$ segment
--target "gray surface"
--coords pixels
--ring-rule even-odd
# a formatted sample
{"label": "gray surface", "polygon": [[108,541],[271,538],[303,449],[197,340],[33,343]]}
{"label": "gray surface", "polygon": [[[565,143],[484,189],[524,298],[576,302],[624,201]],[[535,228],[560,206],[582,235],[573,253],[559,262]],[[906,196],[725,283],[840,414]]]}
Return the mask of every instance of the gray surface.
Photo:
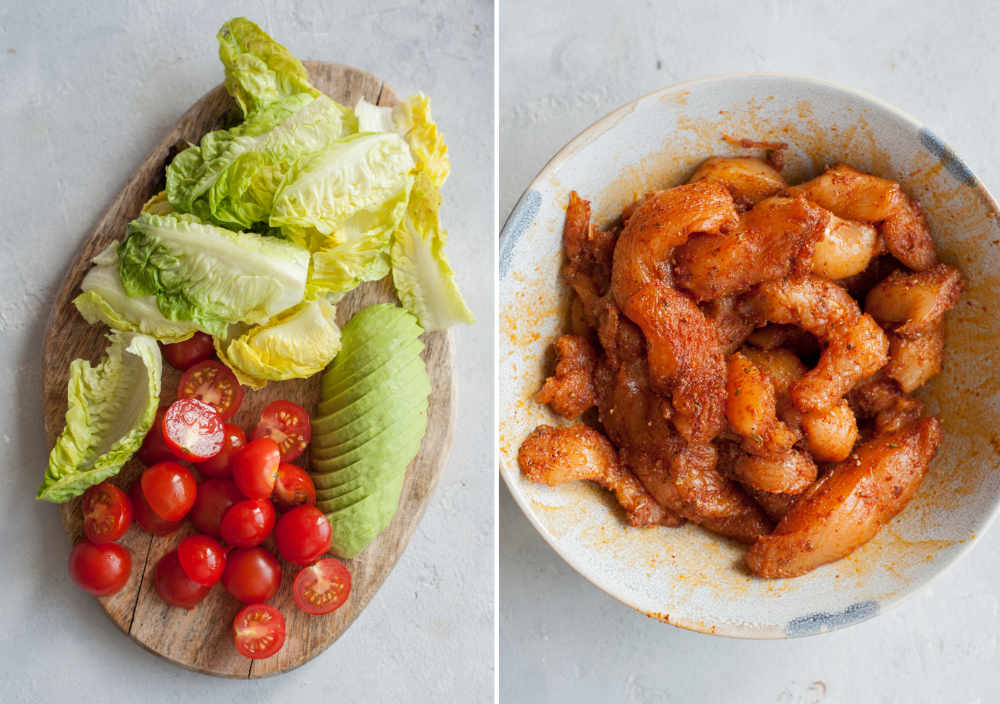
{"label": "gray surface", "polygon": [[[224,702],[315,701],[485,701],[493,692],[493,464],[491,405],[493,295],[490,264],[481,254],[494,239],[492,182],[493,116],[493,9],[485,0],[461,6],[442,0],[404,6],[397,3],[267,3],[212,0],[164,10],[148,2],[5,2],[0,5],[0,209],[4,223],[0,240],[0,397],[0,437],[6,460],[0,474],[0,561],[3,565],[3,607],[0,613],[0,702],[213,701]],[[213,35],[224,20],[241,13],[253,18],[300,57],[336,61],[362,67],[386,79],[403,95],[422,90],[434,98],[434,113],[450,144],[454,174],[444,189],[444,220],[451,233],[448,251],[466,298],[481,324],[455,330],[459,383],[459,421],[450,460],[424,519],[394,572],[348,632],[324,654],[292,673],[260,682],[228,681],[187,672],[147,652],[122,635],[89,596],[73,586],[66,573],[67,546],[56,507],[32,499],[45,467],[47,450],[42,427],[39,359],[46,316],[56,289],[78,247],[110,200],[184,109],[223,78]]]}
{"label": "gray surface", "polygon": [[[918,117],[959,153],[994,193],[1000,192],[1000,139],[992,127],[1000,100],[1000,86],[990,78],[1000,69],[993,31],[1000,17],[997,4],[982,1],[951,5],[914,2],[568,2],[536,3],[529,0],[506,0],[501,15],[501,219],[505,217],[530,180],[559,148],[593,121],[632,98],[685,79],[733,71],[770,71],[812,74],[869,92]],[[501,696],[507,702],[779,702],[958,702],[969,704],[999,700],[998,639],[999,529],[980,539],[968,556],[924,591],[877,619],[833,634],[796,641],[773,642],[736,641],[690,633],[651,620],[609,598],[570,569],[536,534],[504,488],[500,490]]]}

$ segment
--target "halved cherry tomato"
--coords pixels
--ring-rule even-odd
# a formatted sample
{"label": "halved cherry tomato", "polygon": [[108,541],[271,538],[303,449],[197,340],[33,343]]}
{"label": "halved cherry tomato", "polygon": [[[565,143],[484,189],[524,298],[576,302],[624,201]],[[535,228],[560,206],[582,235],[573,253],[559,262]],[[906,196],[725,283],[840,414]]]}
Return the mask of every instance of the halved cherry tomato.
{"label": "halved cherry tomato", "polygon": [[280,456],[277,444],[269,438],[264,437],[253,440],[234,454],[230,462],[233,479],[244,494],[251,498],[266,498],[270,496],[274,488],[280,463]]}
{"label": "halved cherry tomato", "polygon": [[278,469],[276,482],[272,496],[272,500],[279,511],[288,510],[300,505],[316,503],[316,491],[315,486],[308,473],[298,466],[289,464],[281,464]]}
{"label": "halved cherry tomato", "polygon": [[177,551],[178,559],[186,575],[192,580],[206,587],[211,587],[221,578],[226,560],[224,548],[213,538],[203,535],[193,535],[182,540],[178,546]]}
{"label": "halved cherry tomato", "polygon": [[309,565],[330,549],[331,529],[330,522],[319,509],[311,505],[301,505],[282,515],[275,528],[275,539],[278,552],[286,561],[301,565]]}
{"label": "halved cherry tomato", "polygon": [[267,604],[251,604],[238,613],[233,623],[235,645],[240,654],[252,659],[261,659],[270,657],[280,650],[285,640],[286,626],[284,617],[278,609]]}
{"label": "halved cherry tomato", "polygon": [[228,543],[240,547],[252,547],[260,544],[269,536],[275,525],[275,511],[270,501],[258,498],[241,501],[235,504],[224,513],[220,526],[221,538]]}
{"label": "halved cherry tomato", "polygon": [[182,371],[187,369],[197,363],[212,358],[215,354],[212,337],[200,331],[195,333],[192,337],[180,342],[162,345],[163,355],[171,366]]}
{"label": "halved cherry tomato", "polygon": [[299,571],[294,580],[292,589],[295,601],[299,608],[309,614],[316,615],[329,613],[339,608],[347,600],[351,587],[351,576],[345,565],[335,558],[325,558]]}
{"label": "halved cherry tomato", "polygon": [[246,436],[242,428],[234,424],[226,423],[223,425],[224,439],[222,448],[216,455],[204,461],[195,463],[197,468],[204,476],[222,478],[229,478],[232,474],[230,462],[233,455],[247,444]]}
{"label": "halved cherry tomato", "polygon": [[209,405],[193,398],[184,398],[176,401],[168,407],[163,420],[163,436],[168,446],[177,458],[194,462],[199,462],[211,458],[222,449],[224,442],[223,422],[218,413]]}
{"label": "halved cherry tomato", "polygon": [[144,496],[140,480],[136,480],[130,488],[129,495],[132,502],[136,522],[147,532],[154,535],[163,536],[174,532],[183,524],[183,520],[173,521],[167,521],[160,517],[149,505]]}
{"label": "halved cherry tomato", "polygon": [[300,406],[289,401],[274,401],[264,409],[260,420],[253,433],[253,439],[269,437],[278,444],[281,454],[281,462],[286,463],[296,459],[306,448],[311,438],[311,423],[308,413]]}
{"label": "halved cherry tomato", "polygon": [[222,584],[231,596],[244,603],[251,603],[267,601],[274,597],[281,584],[281,567],[279,561],[266,549],[260,547],[232,549],[227,557],[226,564],[222,577]]}
{"label": "halved cherry tomato", "polygon": [[209,593],[210,587],[197,583],[187,575],[180,562],[177,550],[173,550],[162,557],[155,567],[155,586],[160,597],[169,605],[192,609]]}
{"label": "halved cherry tomato", "polygon": [[195,501],[198,486],[190,470],[176,462],[162,462],[146,469],[140,477],[142,492],[147,503],[159,517],[168,522],[181,521],[189,512]]}
{"label": "halved cherry tomato", "polygon": [[82,500],[82,511],[84,518],[84,532],[90,541],[97,544],[117,541],[126,533],[133,519],[133,509],[131,500],[120,488],[107,482],[103,482],[88,489]]}
{"label": "halved cherry tomato", "polygon": [[164,407],[157,410],[156,416],[153,424],[144,439],[136,454],[139,460],[147,466],[161,462],[175,459],[175,456],[163,437],[163,419],[167,409]]}
{"label": "halved cherry tomato", "polygon": [[242,401],[244,392],[242,387],[233,372],[222,363],[212,360],[207,360],[194,365],[185,372],[180,381],[177,395],[179,399],[188,398],[195,398],[213,407],[223,420],[228,420],[236,413]]}
{"label": "halved cherry tomato", "polygon": [[69,574],[76,584],[86,591],[97,596],[106,596],[116,593],[127,583],[131,569],[131,556],[128,550],[116,543],[95,544],[85,540],[77,544],[70,553],[69,562]]}
{"label": "halved cherry tomato", "polygon": [[225,479],[209,479],[198,484],[195,502],[188,516],[195,528],[200,532],[216,538],[222,537],[220,527],[223,515],[234,504],[246,498],[231,480]]}

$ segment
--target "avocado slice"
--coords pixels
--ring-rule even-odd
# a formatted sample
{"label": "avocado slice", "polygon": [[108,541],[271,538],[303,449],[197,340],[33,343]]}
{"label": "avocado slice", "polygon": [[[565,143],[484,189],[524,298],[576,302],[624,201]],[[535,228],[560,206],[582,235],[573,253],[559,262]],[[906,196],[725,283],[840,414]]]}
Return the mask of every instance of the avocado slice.
{"label": "avocado slice", "polygon": [[333,431],[313,437],[312,444],[312,451],[323,456],[330,456],[329,453],[343,453],[353,449],[367,442],[384,428],[392,425],[410,416],[416,408],[424,407],[427,399],[427,391],[422,392],[416,384],[412,393],[392,399],[391,403],[384,403]]}
{"label": "avocado slice", "polygon": [[348,452],[331,457],[310,459],[314,474],[331,473],[362,461],[370,465],[384,461],[406,465],[419,448],[419,444],[426,429],[427,411],[423,411],[412,418],[385,429],[362,446]]}
{"label": "avocado slice", "polygon": [[341,558],[352,558],[362,552],[389,523],[396,511],[405,477],[404,472],[369,496],[342,509],[327,514],[331,527],[331,552]]}
{"label": "avocado slice", "polygon": [[374,402],[380,402],[384,399],[398,393],[411,383],[414,376],[421,373],[426,376],[423,358],[416,356],[408,359],[400,359],[398,363],[394,361],[392,371],[387,368],[382,373],[370,375],[350,389],[346,390],[336,397],[324,398],[317,406],[317,421],[329,416],[336,416],[332,422],[342,422],[358,416],[358,410],[351,407],[373,391],[377,391]]}
{"label": "avocado slice", "polygon": [[[354,489],[363,486],[367,487],[369,494],[387,480],[392,474],[405,471],[407,465],[396,462],[371,463],[364,460],[359,461],[335,471],[322,474],[313,474],[314,480],[321,481],[316,486],[318,500],[334,498]],[[413,449],[411,445],[403,449],[408,450]],[[412,454],[417,454],[415,449]]]}
{"label": "avocado slice", "polygon": [[317,499],[316,507],[325,514],[333,513],[344,509],[368,497],[372,493],[362,486],[358,486],[353,489],[342,494],[336,497],[321,500]]}
{"label": "avocado slice", "polygon": [[396,356],[399,350],[419,341],[419,349],[423,350],[423,343],[419,340],[420,328],[414,324],[406,326],[405,321],[396,321],[396,325],[390,324],[378,331],[357,350],[353,350],[344,360],[337,358],[322,379],[321,388],[324,398],[329,398],[344,390],[374,371]]}
{"label": "avocado slice", "polygon": [[[396,381],[398,386],[400,375],[411,375],[419,373],[414,367],[414,360],[423,361],[419,354],[419,349],[407,348],[406,355],[400,354],[375,371],[359,381],[350,389],[345,390],[335,397],[322,396],[312,420],[314,434],[322,434],[337,426],[330,424],[335,422],[344,423],[343,413],[337,414],[365,396],[374,392],[380,392],[385,385]],[[336,417],[330,420],[337,413]]]}

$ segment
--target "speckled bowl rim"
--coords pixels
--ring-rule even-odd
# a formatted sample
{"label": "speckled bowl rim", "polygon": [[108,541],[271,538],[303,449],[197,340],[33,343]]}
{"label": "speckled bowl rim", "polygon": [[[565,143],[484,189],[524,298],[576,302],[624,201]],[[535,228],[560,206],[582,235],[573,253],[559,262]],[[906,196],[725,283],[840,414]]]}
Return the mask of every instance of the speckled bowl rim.
{"label": "speckled bowl rim", "polygon": [[[1000,205],[982,182],[951,148],[939,139],[921,122],[897,107],[868,93],[828,80],[806,75],[775,72],[731,72],[682,81],[640,96],[622,105],[582,130],[550,159],[529,183],[508,215],[500,234],[499,281],[506,279],[509,263],[518,240],[533,222],[538,212],[540,203],[526,200],[538,184],[570,156],[632,112],[639,103],[680,90],[725,81],[767,78],[809,83],[841,93],[863,103],[891,113],[916,131],[925,147],[941,160],[947,170],[959,180],[975,188],[994,214],[1000,219]],[[798,634],[763,632],[727,623],[709,623],[672,616],[666,623],[687,630],[708,635],[755,640],[771,640],[804,637],[829,633],[861,623],[887,612],[912,595],[926,588],[968,553],[994,523],[1000,513],[1000,495],[998,495],[989,514],[976,527],[975,536],[962,544],[960,548],[936,561],[936,570],[926,578],[913,580],[888,597],[879,601],[877,608],[856,610],[853,614],[843,613],[847,618],[833,620],[828,629]],[[640,606],[613,592],[563,551],[530,509],[518,488],[509,481],[503,471],[499,471],[511,495],[530,523],[552,549],[575,571],[609,596],[643,614],[649,616]],[[503,301],[499,301],[498,320],[503,308]]]}

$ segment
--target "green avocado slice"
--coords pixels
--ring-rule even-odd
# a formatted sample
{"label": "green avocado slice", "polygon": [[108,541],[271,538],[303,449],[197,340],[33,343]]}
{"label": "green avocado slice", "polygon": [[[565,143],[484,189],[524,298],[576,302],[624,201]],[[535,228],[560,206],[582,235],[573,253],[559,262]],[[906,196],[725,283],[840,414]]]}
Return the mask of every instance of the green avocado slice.
{"label": "green avocado slice", "polygon": [[[357,349],[351,349],[343,360],[338,357],[322,379],[321,390],[324,398],[329,398],[346,389],[394,358],[400,349],[419,341],[420,330],[418,326],[396,318],[380,329]],[[419,348],[424,348],[421,341]]]}
{"label": "green avocado slice", "polygon": [[[357,463],[371,465],[384,462],[407,465],[416,452],[426,429],[427,410],[423,410],[416,416],[410,420],[398,423],[384,430],[364,445],[341,455],[325,458],[315,458],[311,460],[314,474],[324,474],[331,473]],[[344,478],[338,478],[338,482]]]}
{"label": "green avocado slice", "polygon": [[427,391],[422,391],[415,383],[412,393],[393,399],[392,403],[379,405],[352,421],[318,437],[314,436],[312,443],[312,456],[319,457],[332,456],[332,453],[345,453],[367,442],[385,428],[410,417],[415,409],[423,408],[426,403]]}
{"label": "green avocado slice", "polygon": [[327,417],[331,417],[333,423],[343,423],[359,415],[359,408],[354,407],[357,403],[362,402],[368,394],[374,396],[366,401],[370,404],[390,401],[393,396],[398,394],[408,386],[418,374],[426,375],[423,358],[416,356],[408,359],[402,358],[397,362],[393,360],[391,373],[388,366],[383,373],[370,375],[350,389],[343,392],[337,397],[322,400],[317,407],[317,423]]}
{"label": "green avocado slice", "polygon": [[405,477],[404,471],[390,482],[381,486],[379,490],[365,498],[342,509],[327,514],[331,527],[331,552],[341,558],[352,558],[362,552],[389,523],[396,511]]}

